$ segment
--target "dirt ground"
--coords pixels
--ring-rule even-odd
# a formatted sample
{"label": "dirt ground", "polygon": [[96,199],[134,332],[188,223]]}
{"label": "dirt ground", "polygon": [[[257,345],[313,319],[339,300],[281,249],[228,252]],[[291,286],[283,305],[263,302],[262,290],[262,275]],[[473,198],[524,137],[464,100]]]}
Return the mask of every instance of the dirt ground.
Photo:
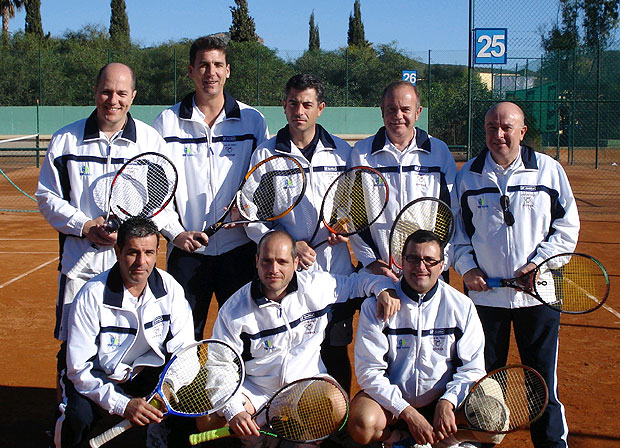
{"label": "dirt ground", "polygon": [[[0,237],[0,357],[2,367],[0,371],[0,421],[3,429],[0,433],[0,447],[45,447],[50,442],[44,431],[51,429],[55,404],[55,355],[59,345],[52,337],[56,296],[58,236],[38,213],[0,213],[0,226],[4,231]],[[595,177],[579,179],[579,174],[568,172],[579,202],[582,225],[578,250],[598,257],[607,268],[611,277],[611,294],[607,304],[610,308],[579,316],[562,315],[560,337],[559,370],[560,397],[565,406],[570,430],[570,448],[611,448],[620,446],[620,420],[617,416],[617,405],[620,401],[619,375],[620,371],[620,352],[617,342],[620,336],[620,295],[618,288],[620,273],[620,201],[615,189],[591,196],[589,185],[596,181]],[[507,448],[523,448],[532,446],[526,430],[507,435],[501,446]],[[108,446],[135,446],[135,436],[129,435]],[[460,279],[453,273],[452,285],[460,287]],[[214,317],[217,311],[212,308],[209,316]],[[518,362],[517,355],[513,353],[512,360]]]}

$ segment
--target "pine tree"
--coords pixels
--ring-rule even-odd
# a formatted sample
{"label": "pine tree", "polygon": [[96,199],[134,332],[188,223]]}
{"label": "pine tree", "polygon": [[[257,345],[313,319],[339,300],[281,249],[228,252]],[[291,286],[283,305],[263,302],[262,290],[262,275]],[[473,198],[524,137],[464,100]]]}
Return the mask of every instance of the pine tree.
{"label": "pine tree", "polygon": [[237,42],[253,42],[257,41],[257,37],[255,29],[255,23],[253,19],[249,14],[247,0],[235,0],[236,7],[230,7],[232,18],[232,23],[230,27],[230,36],[232,41]]}
{"label": "pine tree", "polygon": [[115,44],[123,46],[130,44],[130,30],[128,18],[126,12],[125,0],[111,0],[110,7],[111,5],[111,13],[109,33],[112,40]]}
{"label": "pine tree", "polygon": [[349,18],[348,41],[348,45],[362,48],[367,47],[371,44],[365,40],[365,36],[364,27],[361,16],[361,6],[359,0],[355,0],[354,5],[354,10],[352,14],[351,13]]}
{"label": "pine tree", "polygon": [[31,34],[41,39],[44,35],[42,26],[40,9],[41,5],[41,0],[26,0],[25,3],[26,16],[25,19],[25,31],[27,34]]}
{"label": "pine tree", "polygon": [[309,22],[309,51],[320,50],[320,39],[318,23],[316,26],[315,23],[315,16],[313,11],[310,17]]}

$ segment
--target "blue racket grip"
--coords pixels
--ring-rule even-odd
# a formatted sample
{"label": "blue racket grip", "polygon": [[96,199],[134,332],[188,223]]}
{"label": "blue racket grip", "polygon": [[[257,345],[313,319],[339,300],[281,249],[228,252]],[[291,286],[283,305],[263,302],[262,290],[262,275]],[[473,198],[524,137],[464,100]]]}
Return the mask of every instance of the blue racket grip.
{"label": "blue racket grip", "polygon": [[488,286],[492,288],[502,287],[502,279],[500,278],[486,278],[485,280]]}

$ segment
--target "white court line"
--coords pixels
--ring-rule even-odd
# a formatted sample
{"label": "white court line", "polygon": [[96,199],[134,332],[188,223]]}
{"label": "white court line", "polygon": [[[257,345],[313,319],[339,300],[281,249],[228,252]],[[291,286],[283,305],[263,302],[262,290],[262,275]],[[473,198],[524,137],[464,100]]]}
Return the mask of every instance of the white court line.
{"label": "white court line", "polygon": [[[569,280],[571,279],[567,277],[564,279],[571,283],[577,288],[581,290],[586,296],[592,300],[597,303],[601,303],[599,299],[592,295],[586,290],[571,280]],[[616,311],[616,310],[605,304],[604,304],[600,307],[606,310],[618,318],[620,318],[620,313]]]}
{"label": "white court line", "polygon": [[56,251],[48,251],[44,252],[30,251],[0,251],[0,254],[55,254],[58,252]]}
{"label": "white court line", "polygon": [[55,258],[36,267],[27,272],[16,277],[3,284],[0,285],[0,289],[34,272],[48,265],[57,261],[58,261],[59,257],[55,257]]}

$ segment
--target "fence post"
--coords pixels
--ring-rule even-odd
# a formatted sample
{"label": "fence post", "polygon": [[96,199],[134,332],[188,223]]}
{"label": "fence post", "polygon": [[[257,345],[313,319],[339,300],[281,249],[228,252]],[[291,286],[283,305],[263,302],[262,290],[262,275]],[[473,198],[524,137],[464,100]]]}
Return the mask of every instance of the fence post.
{"label": "fence post", "polygon": [[600,139],[600,79],[601,75],[600,73],[601,69],[600,58],[600,49],[601,45],[599,40],[596,48],[597,56],[597,67],[596,90],[596,138],[595,142],[596,146],[595,169],[599,169],[599,161]]}
{"label": "fence post", "polygon": [[428,122],[429,132],[431,127],[431,125],[430,127],[431,119],[431,51],[429,48],[428,53],[428,61],[427,78],[428,102]]}
{"label": "fence post", "polygon": [[35,148],[36,160],[36,167],[39,168],[40,166],[40,134],[39,136],[40,128],[39,103],[39,100],[37,97],[36,104],[36,131],[37,135],[36,137],[35,144],[36,150]]}
{"label": "fence post", "polygon": [[349,107],[349,63],[348,50],[348,46],[345,50],[345,90],[346,94],[345,99],[345,106]]}
{"label": "fence post", "polygon": [[173,84],[174,92],[174,100],[173,104],[177,104],[177,55],[176,48],[177,47],[173,48],[173,52],[174,78]]}
{"label": "fence post", "polygon": [[260,104],[260,46],[257,46],[257,98],[256,105],[259,106]]}
{"label": "fence post", "polygon": [[39,93],[37,101],[37,105],[39,100],[40,99],[42,98],[42,64],[41,47],[41,43],[39,40],[38,51],[38,60],[39,80]]}
{"label": "fence post", "polygon": [[467,140],[467,160],[471,159],[472,155],[472,148],[471,150],[472,142],[472,92],[472,55],[473,33],[473,0],[469,0],[469,6],[468,51],[468,90],[467,94],[468,108]]}

